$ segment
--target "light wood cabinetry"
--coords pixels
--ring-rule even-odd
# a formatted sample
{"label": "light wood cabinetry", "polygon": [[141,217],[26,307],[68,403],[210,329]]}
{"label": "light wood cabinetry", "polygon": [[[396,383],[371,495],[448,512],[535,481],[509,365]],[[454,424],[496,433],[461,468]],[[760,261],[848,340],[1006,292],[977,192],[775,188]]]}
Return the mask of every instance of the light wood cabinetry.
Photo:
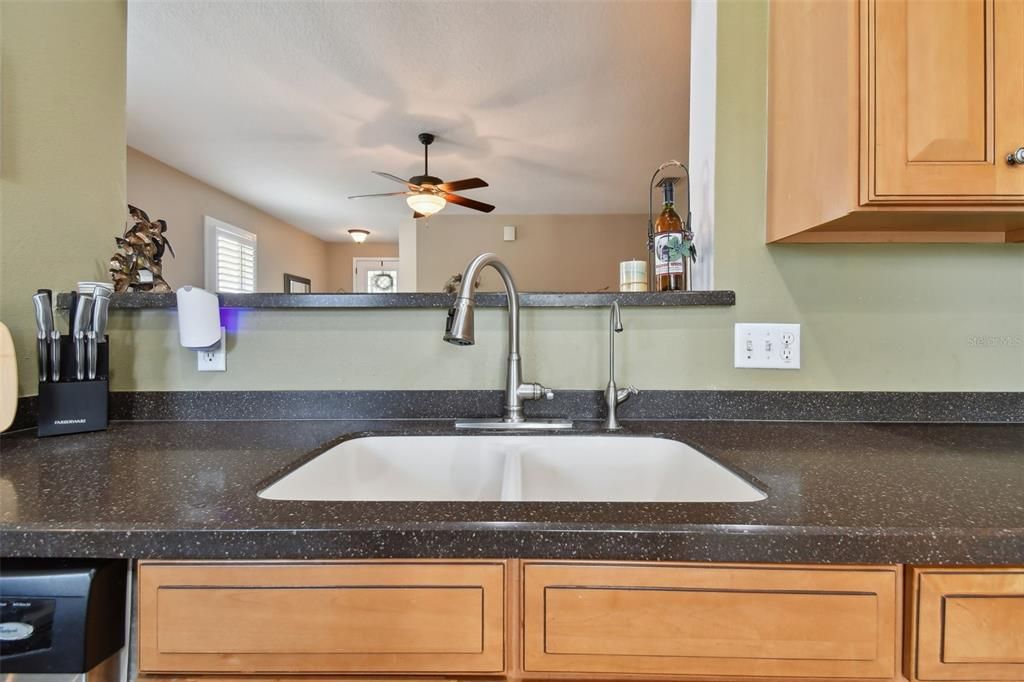
{"label": "light wood cabinetry", "polygon": [[913,681],[932,681],[1024,680],[1024,569],[967,569],[915,568],[908,571],[907,585],[906,656],[905,675]]}
{"label": "light wood cabinetry", "polygon": [[893,680],[898,670],[897,634],[899,625],[901,572],[898,567],[850,568],[675,564],[595,564],[523,562],[523,667],[526,674],[584,673],[613,678],[626,675],[721,676],[762,679],[788,678]]}
{"label": "light wood cabinetry", "polygon": [[913,682],[1024,681],[1024,567],[951,569],[892,566],[841,566],[515,560],[369,560],[281,562],[141,561],[138,568],[137,623],[140,679],[150,682],[236,680],[296,682],[314,675],[381,680],[417,677],[609,682],[688,681],[804,682],[909,680]]}
{"label": "light wood cabinetry", "polygon": [[505,562],[384,562],[232,563],[140,563],[138,590],[139,666],[142,673],[501,673],[505,668]]}
{"label": "light wood cabinetry", "polygon": [[769,55],[768,242],[991,242],[1024,241],[1024,165],[1009,165],[1006,157],[1024,144],[1024,0],[774,0],[771,5]]}

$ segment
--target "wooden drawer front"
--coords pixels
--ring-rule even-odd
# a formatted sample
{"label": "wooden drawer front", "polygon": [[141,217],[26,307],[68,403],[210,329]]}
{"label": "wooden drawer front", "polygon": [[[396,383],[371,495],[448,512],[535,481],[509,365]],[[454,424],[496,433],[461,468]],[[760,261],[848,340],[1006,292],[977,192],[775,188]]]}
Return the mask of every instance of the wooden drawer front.
{"label": "wooden drawer front", "polygon": [[911,603],[908,615],[910,619],[908,656],[911,666],[907,673],[908,677],[918,680],[1024,680],[1024,569],[963,570],[941,569],[913,569],[910,578]]}
{"label": "wooden drawer front", "polygon": [[894,679],[896,672],[896,651],[899,568],[893,567],[854,569],[742,566],[717,567],[679,564],[582,564],[526,562],[524,566],[524,665],[527,672],[582,672],[614,675],[643,674]]}
{"label": "wooden drawer front", "polygon": [[288,673],[295,672],[501,672],[504,668],[504,564],[498,563],[333,562],[329,563],[266,564],[142,563],[139,570],[139,619],[140,669],[144,672]]}

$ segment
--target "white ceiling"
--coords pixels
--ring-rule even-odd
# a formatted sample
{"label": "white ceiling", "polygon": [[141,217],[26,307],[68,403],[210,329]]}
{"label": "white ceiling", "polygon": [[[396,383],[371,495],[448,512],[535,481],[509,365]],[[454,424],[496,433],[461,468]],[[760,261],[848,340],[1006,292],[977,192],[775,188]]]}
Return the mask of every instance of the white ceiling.
{"label": "white ceiling", "polygon": [[[653,168],[668,158],[685,158],[688,144],[689,7],[687,0],[431,1],[131,1],[128,16],[128,144],[324,239],[347,239],[346,229],[366,226],[377,240],[396,240],[398,222],[411,214],[401,197],[347,201],[347,195],[402,190],[369,172],[375,169],[406,177],[422,172],[422,151],[415,134],[425,130],[439,135],[431,150],[431,173],[448,180],[480,176],[492,185],[464,195],[496,205],[496,213],[646,213],[646,186]],[[449,205],[444,211],[468,213],[468,209]]]}

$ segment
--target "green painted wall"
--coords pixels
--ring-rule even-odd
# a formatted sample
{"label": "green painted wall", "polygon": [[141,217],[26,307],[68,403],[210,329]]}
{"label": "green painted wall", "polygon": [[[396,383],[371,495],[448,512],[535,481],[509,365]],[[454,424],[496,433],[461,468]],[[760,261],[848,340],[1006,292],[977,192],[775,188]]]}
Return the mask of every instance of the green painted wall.
{"label": "green painted wall", "polygon": [[[765,192],[767,5],[761,2],[725,0],[719,4],[716,285],[737,291],[738,304],[734,308],[624,310],[625,331],[620,337],[620,383],[633,383],[642,388],[695,388],[853,390],[1024,390],[1024,246],[1015,246],[848,245],[764,246]],[[114,320],[115,389],[281,389],[498,388],[503,378],[504,318],[500,311],[478,311],[477,347],[459,348],[441,342],[444,311],[241,311],[233,316],[226,374],[197,374],[194,354],[178,348],[174,314],[157,311],[117,315]],[[522,329],[527,377],[558,388],[600,388],[606,381],[607,312],[592,310],[525,310]],[[799,372],[732,369],[732,324],[738,321],[800,322],[803,326],[803,367]],[[92,245],[86,264],[107,254],[107,241]],[[32,275],[32,286],[51,277]]]}
{"label": "green painted wall", "polygon": [[59,1],[47,0],[0,0],[0,59],[2,66],[2,112],[0,184],[0,319],[11,328],[17,351],[20,394],[36,394],[35,330],[30,297],[38,288],[71,289],[78,280],[106,279],[107,260],[113,251],[113,236],[122,232],[125,215],[125,97],[126,5],[122,0]]}

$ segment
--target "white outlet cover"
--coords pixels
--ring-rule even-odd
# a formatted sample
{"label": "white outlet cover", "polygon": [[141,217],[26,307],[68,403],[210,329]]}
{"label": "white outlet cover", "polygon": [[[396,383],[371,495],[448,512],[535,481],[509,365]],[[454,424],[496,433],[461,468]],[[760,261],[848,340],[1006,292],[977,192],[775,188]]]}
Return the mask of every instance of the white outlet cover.
{"label": "white outlet cover", "polygon": [[800,369],[801,364],[800,343],[800,325],[787,323],[736,323],[734,337],[734,368]]}
{"label": "white outlet cover", "polygon": [[221,327],[221,338],[216,347],[197,351],[197,369],[201,372],[222,372],[226,371],[226,341],[225,328]]}

